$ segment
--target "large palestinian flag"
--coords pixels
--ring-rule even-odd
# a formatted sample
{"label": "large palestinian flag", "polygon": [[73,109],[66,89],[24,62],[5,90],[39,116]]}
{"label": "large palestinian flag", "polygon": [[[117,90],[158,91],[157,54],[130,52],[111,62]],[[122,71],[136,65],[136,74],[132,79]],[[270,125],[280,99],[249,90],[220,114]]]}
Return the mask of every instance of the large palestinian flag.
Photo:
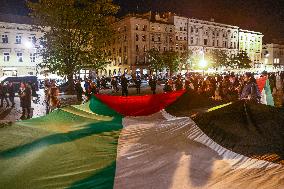
{"label": "large palestinian flag", "polygon": [[[175,107],[177,98],[183,95],[184,91],[169,93],[135,97],[113,97],[101,95],[92,98],[89,104],[69,107],[57,110],[47,116],[19,122],[0,129],[0,188],[25,188],[29,189],[54,188],[115,188],[126,189],[131,188],[160,189],[171,188],[176,189],[183,188],[249,188],[284,188],[284,164],[281,160],[283,156],[277,159],[261,158],[249,153],[243,155],[240,151],[234,152],[224,147],[228,142],[217,139],[218,143],[214,140],[217,131],[221,134],[226,133],[216,126],[212,126],[214,131],[209,132],[209,137],[205,132],[208,125],[213,123],[218,124],[220,109],[208,113],[206,121],[201,117],[195,121],[202,126],[201,128],[189,117],[176,117],[171,115],[163,109],[167,106]],[[230,144],[239,145],[234,137]],[[226,112],[230,112],[228,108],[234,108],[233,104],[226,107]],[[251,152],[256,151],[252,148],[246,148]],[[239,108],[244,107],[238,103]],[[251,129],[245,127],[246,131]],[[229,140],[227,136],[223,138]],[[223,119],[229,123],[227,119]]]}
{"label": "large palestinian flag", "polygon": [[274,106],[274,101],[271,90],[269,79],[265,76],[263,76],[256,80],[257,82],[258,87],[260,92],[261,92],[261,103],[264,104],[272,106]]}

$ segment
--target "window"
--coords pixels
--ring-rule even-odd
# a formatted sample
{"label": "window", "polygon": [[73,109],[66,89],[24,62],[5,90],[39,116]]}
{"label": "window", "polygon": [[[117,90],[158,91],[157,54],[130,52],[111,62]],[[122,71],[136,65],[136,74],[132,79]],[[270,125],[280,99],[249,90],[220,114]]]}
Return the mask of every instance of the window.
{"label": "window", "polygon": [[164,51],[168,50],[166,49],[168,48],[164,47]]}
{"label": "window", "polygon": [[143,25],[143,31],[146,31],[147,29],[147,25]]}
{"label": "window", "polygon": [[160,42],[161,41],[161,37],[159,35],[158,37],[158,41]]}
{"label": "window", "polygon": [[33,62],[34,63],[36,59],[36,53],[30,53],[30,62]]}
{"label": "window", "polygon": [[191,33],[195,32],[194,31],[193,27],[191,27]]}
{"label": "window", "polygon": [[34,36],[30,36],[29,39],[29,41],[33,43],[34,44],[36,44],[36,37]]}
{"label": "window", "polygon": [[191,37],[190,42],[192,45],[194,42],[194,41],[193,37]]}
{"label": "window", "polygon": [[184,38],[185,42],[187,39],[185,36]]}
{"label": "window", "polygon": [[136,24],[136,30],[139,30],[139,26],[140,25]]}
{"label": "window", "polygon": [[2,37],[2,43],[8,43],[8,35],[7,34],[3,34]]}
{"label": "window", "polygon": [[172,28],[170,28],[170,32],[172,32]]}
{"label": "window", "polygon": [[136,41],[139,41],[139,37],[137,33],[135,39],[136,37]]}
{"label": "window", "polygon": [[154,39],[155,39],[153,35],[152,36],[152,41],[154,41]]}
{"label": "window", "polygon": [[4,52],[4,62],[9,62],[10,58],[10,53]]}
{"label": "window", "polygon": [[142,35],[142,41],[146,41],[146,36],[144,35]]}
{"label": "window", "polygon": [[145,47],[145,44],[143,48],[145,53],[147,50],[146,46]]}
{"label": "window", "polygon": [[124,45],[124,51],[126,54],[127,49],[126,45],[125,47]]}
{"label": "window", "polygon": [[180,27],[180,31],[183,31],[183,29],[184,28]]}
{"label": "window", "polygon": [[204,45],[207,45],[208,44],[208,40],[206,39],[204,39]]}
{"label": "window", "polygon": [[23,62],[23,54],[21,52],[17,52],[17,58],[18,62]]}
{"label": "window", "polygon": [[173,42],[173,40],[171,36],[170,38],[170,42]]}
{"label": "window", "polygon": [[278,58],[274,58],[274,64],[279,64],[280,63],[280,59]]}
{"label": "window", "polygon": [[21,44],[21,42],[22,36],[20,35],[16,35],[16,44]]}
{"label": "window", "polygon": [[178,40],[178,36],[176,36],[176,40]]}
{"label": "window", "polygon": [[139,52],[139,47],[140,46],[136,45],[136,52]]}

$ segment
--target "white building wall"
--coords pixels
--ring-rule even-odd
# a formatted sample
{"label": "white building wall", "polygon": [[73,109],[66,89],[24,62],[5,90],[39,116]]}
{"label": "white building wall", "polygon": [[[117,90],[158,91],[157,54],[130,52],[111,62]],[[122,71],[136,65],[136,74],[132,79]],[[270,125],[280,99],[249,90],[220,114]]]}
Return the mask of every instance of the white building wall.
{"label": "white building wall", "polygon": [[[42,60],[37,53],[37,49],[40,45],[40,39],[44,34],[40,31],[32,30],[32,26],[23,24],[0,22],[0,76],[7,75],[36,75],[42,70],[37,66]],[[21,59],[19,55],[23,55]],[[5,54],[5,59],[3,58]],[[9,55],[9,58],[6,57]]]}

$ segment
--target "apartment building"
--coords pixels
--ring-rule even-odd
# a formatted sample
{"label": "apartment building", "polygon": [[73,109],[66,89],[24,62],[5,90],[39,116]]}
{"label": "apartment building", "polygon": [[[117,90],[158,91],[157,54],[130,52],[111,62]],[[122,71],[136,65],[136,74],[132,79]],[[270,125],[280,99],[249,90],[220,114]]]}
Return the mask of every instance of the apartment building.
{"label": "apartment building", "polygon": [[259,32],[257,32],[245,30],[240,29],[239,32],[239,51],[245,51],[248,55],[250,59],[257,68],[261,63],[262,42],[263,34]]}
{"label": "apartment building", "polygon": [[276,44],[270,43],[272,44],[267,44],[263,45],[262,52],[262,60],[263,66],[269,68],[269,67],[273,68],[284,68],[284,45]]}
{"label": "apartment building", "polygon": [[109,63],[104,70],[99,70],[99,75],[104,75],[111,76],[116,75],[138,73],[145,74],[149,72],[148,67],[148,57],[147,52],[151,49],[155,49],[161,52],[161,53],[165,51],[174,50],[175,42],[175,34],[174,25],[169,23],[166,21],[161,19],[150,13],[140,15],[128,15],[117,21],[113,26],[115,30],[115,35],[113,39],[106,45],[105,50],[109,58],[108,59]]}
{"label": "apartment building", "polygon": [[32,26],[32,21],[27,17],[18,16],[12,15],[0,15],[0,70],[0,76],[1,76],[34,75],[38,74],[42,71],[38,65],[42,60],[38,55],[37,50],[40,46],[40,39],[43,35],[43,32],[35,29]]}
{"label": "apartment building", "polygon": [[209,52],[213,50],[221,50],[225,51],[228,55],[232,55],[238,53],[238,27],[224,24],[217,23],[212,19],[211,21],[207,21],[196,19],[188,18],[188,49],[196,53],[201,52],[199,51],[204,51],[204,53]]}

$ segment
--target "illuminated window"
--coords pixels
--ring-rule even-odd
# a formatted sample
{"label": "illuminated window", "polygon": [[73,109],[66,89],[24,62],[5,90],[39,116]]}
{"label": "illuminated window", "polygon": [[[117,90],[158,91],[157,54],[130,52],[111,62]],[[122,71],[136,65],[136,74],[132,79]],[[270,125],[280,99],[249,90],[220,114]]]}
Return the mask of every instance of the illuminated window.
{"label": "illuminated window", "polygon": [[4,57],[4,62],[9,62],[10,58],[10,53],[6,52],[3,53]]}
{"label": "illuminated window", "polygon": [[17,58],[18,62],[23,62],[23,54],[20,52],[17,53]]}
{"label": "illuminated window", "polygon": [[20,35],[16,35],[16,44],[21,44],[21,42],[22,36]]}
{"label": "illuminated window", "polygon": [[33,64],[36,60],[36,53],[30,53],[30,62],[33,62]]}

